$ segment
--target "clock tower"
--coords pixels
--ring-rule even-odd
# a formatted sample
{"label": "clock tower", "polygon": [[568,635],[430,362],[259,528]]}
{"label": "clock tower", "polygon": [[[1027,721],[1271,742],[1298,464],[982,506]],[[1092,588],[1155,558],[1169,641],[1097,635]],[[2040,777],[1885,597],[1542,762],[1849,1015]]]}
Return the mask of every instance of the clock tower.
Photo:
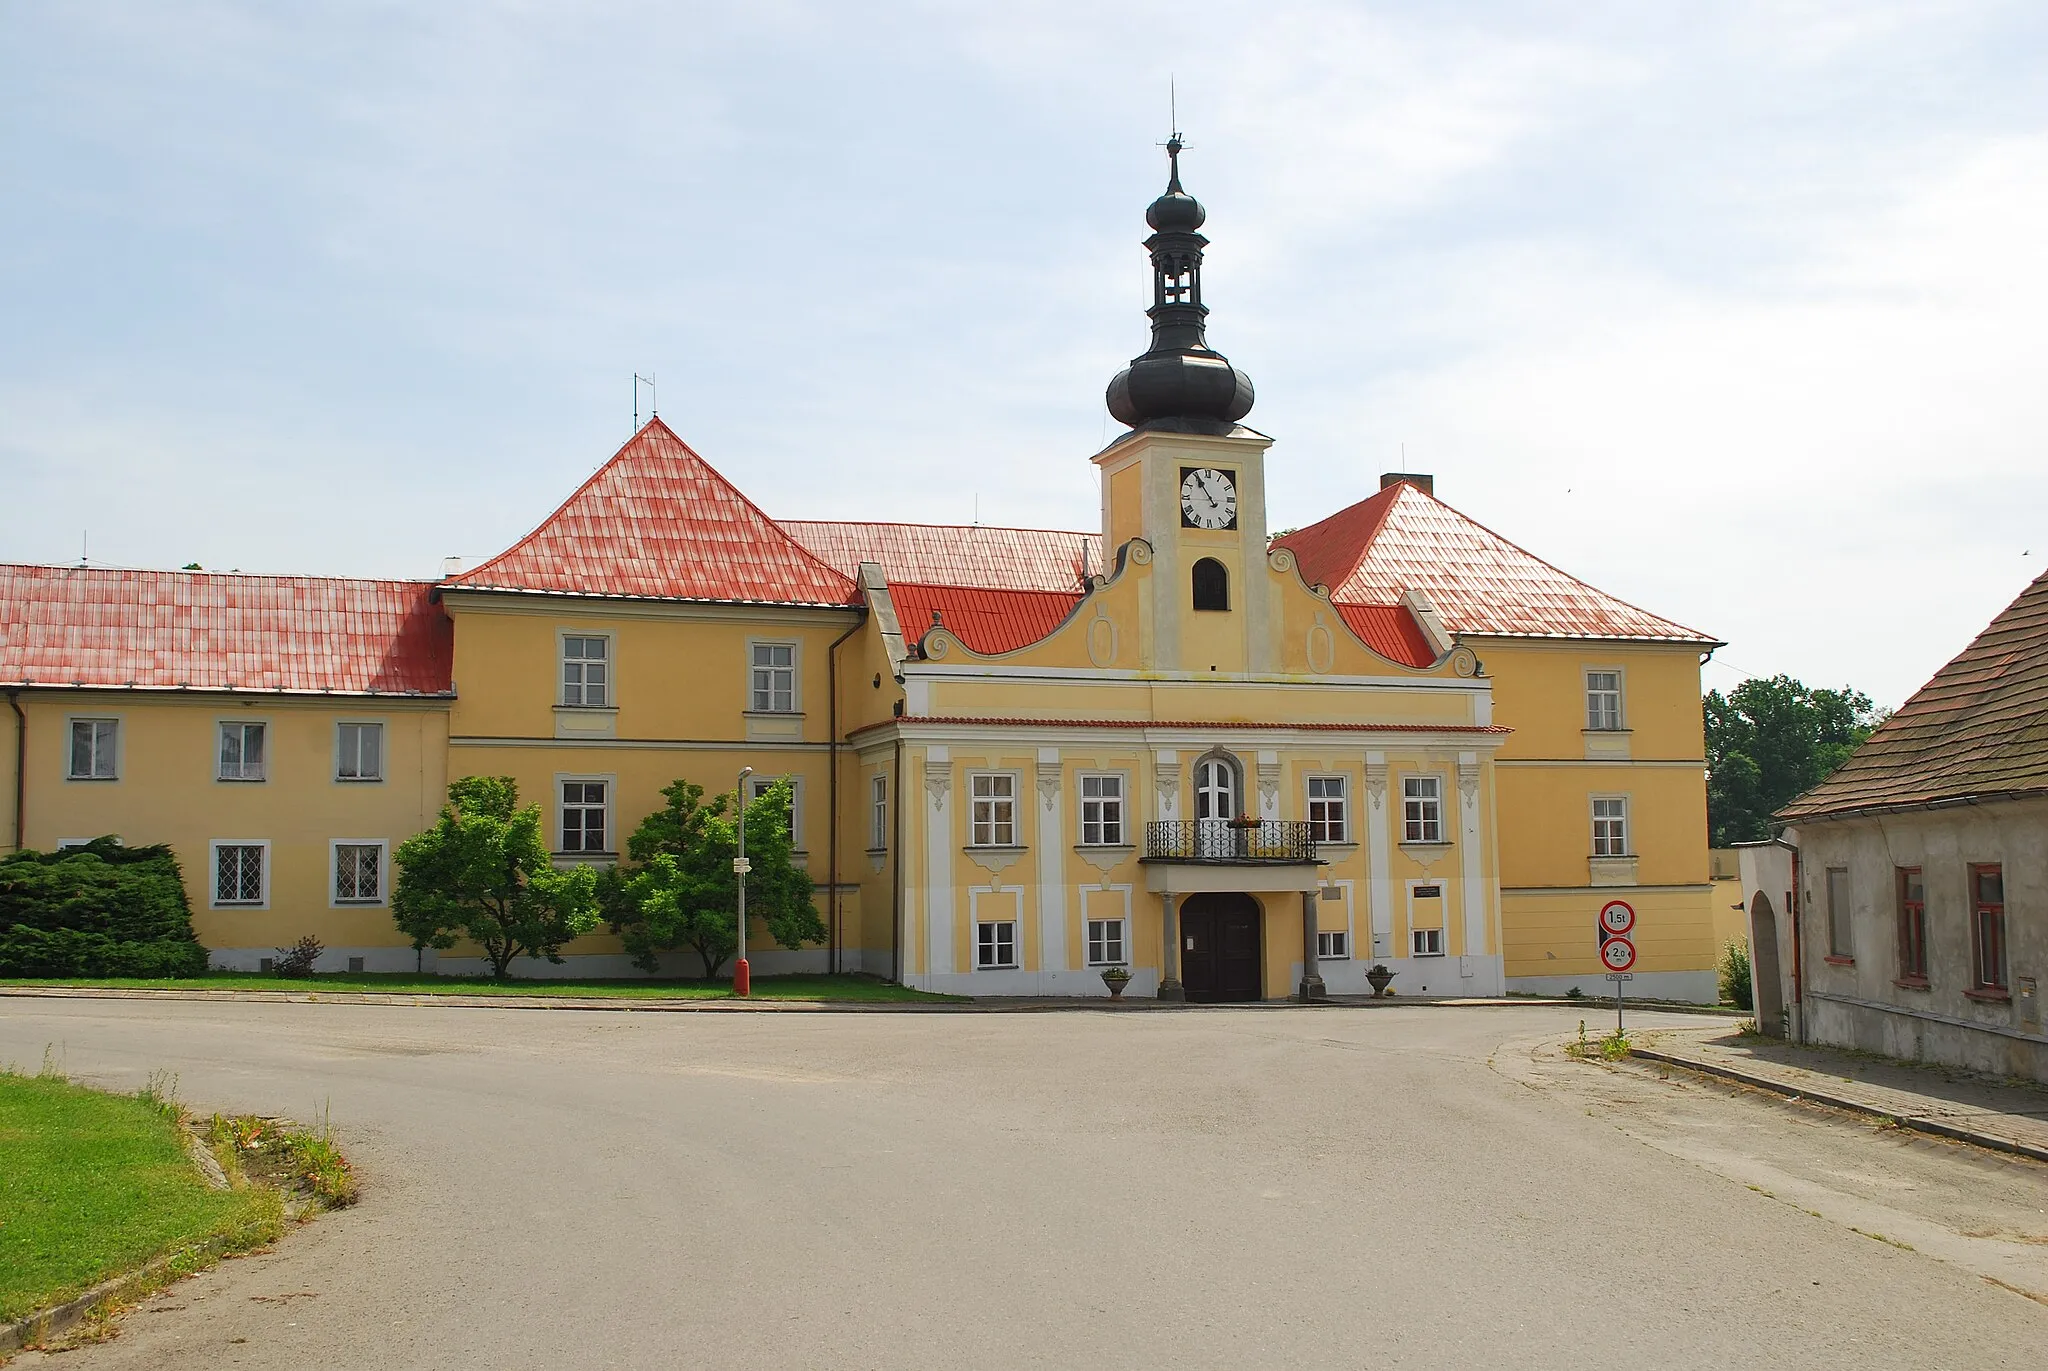
{"label": "clock tower", "polygon": [[1100,470],[1105,547],[1112,558],[1135,537],[1150,545],[1153,581],[1148,660],[1149,669],[1209,674],[1278,671],[1278,653],[1269,606],[1263,459],[1272,440],[1240,423],[1253,406],[1252,380],[1207,343],[1202,278],[1205,210],[1181,185],[1177,160],[1185,146],[1178,132],[1168,142],[1169,186],[1146,212],[1154,285],[1150,348],[1112,379],[1105,396],[1111,415],[1131,428],[1093,458]]}

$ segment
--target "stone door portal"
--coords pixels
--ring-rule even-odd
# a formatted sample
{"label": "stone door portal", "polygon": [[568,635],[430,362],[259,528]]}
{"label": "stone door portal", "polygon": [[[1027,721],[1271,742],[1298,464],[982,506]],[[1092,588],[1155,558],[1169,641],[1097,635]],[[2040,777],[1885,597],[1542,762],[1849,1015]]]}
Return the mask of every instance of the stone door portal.
{"label": "stone door portal", "polygon": [[1187,999],[1194,1002],[1254,1001],[1263,998],[1262,973],[1262,910],[1251,895],[1235,893],[1210,893],[1185,896],[1181,907],[1182,977]]}

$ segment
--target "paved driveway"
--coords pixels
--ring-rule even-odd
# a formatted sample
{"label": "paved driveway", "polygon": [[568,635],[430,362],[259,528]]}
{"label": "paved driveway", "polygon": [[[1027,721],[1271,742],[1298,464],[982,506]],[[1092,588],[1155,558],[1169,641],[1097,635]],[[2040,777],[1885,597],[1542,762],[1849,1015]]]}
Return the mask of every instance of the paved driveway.
{"label": "paved driveway", "polygon": [[[1563,1037],[1579,1016],[1553,1009],[1225,1009],[1165,1014],[651,1014],[354,1006],[0,999],[0,1059],[33,1066],[51,1043],[72,1075],[127,1088],[168,1067],[194,1108],[330,1115],[365,1177],[365,1202],[173,1291],[127,1319],[117,1340],[64,1356],[64,1367],[747,1367],[1278,1366],[2038,1367],[2048,1309],[1951,1263],[1856,1234],[1615,1125],[1612,1103],[1528,1070],[1530,1042]],[[1826,1125],[1815,1136],[1867,1171],[1866,1131]],[[2048,1197],[2037,1170],[2007,1175],[2015,1214]],[[1659,1082],[1566,1065],[1605,1090],[1671,1091]],[[1713,1106],[1732,1115],[1774,1107],[1731,1098]]]}

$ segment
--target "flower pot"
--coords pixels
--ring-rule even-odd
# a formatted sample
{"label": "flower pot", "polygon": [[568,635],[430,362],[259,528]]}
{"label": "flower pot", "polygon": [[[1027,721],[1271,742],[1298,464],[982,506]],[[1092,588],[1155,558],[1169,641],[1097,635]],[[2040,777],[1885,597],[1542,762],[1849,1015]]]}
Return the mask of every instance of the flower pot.
{"label": "flower pot", "polygon": [[1127,975],[1113,976],[1105,972],[1102,978],[1113,999],[1120,999],[1131,978]]}
{"label": "flower pot", "polygon": [[1376,965],[1368,970],[1366,977],[1373,990],[1375,997],[1384,997],[1387,993],[1387,988],[1396,973],[1382,965]]}

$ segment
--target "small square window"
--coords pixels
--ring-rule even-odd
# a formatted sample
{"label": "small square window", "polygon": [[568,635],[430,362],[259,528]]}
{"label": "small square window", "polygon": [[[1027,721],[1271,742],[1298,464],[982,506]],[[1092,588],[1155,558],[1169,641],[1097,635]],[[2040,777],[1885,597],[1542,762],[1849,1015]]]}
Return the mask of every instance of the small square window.
{"label": "small square window", "polygon": [[1349,936],[1347,930],[1319,930],[1317,936],[1318,951],[1318,960],[1341,960],[1349,958]]}
{"label": "small square window", "polygon": [[574,707],[601,708],[610,707],[612,696],[609,687],[609,638],[601,635],[563,635],[562,640],[562,705]]}
{"label": "small square window", "polygon": [[379,842],[336,842],[334,846],[334,874],[333,897],[336,904],[378,904],[383,902],[384,843]]}
{"label": "small square window", "polygon": [[259,843],[216,843],[213,848],[214,862],[213,905],[218,906],[261,906],[265,899],[265,846]]}
{"label": "small square window", "polygon": [[1349,842],[1347,786],[1343,776],[1312,776],[1307,779],[1307,808],[1312,840],[1319,843],[1342,844]]}
{"label": "small square window", "polygon": [[767,793],[780,781],[787,781],[790,788],[789,808],[787,812],[787,824],[793,851],[803,850],[802,815],[801,797],[802,793],[801,777],[791,776],[780,777],[755,775],[749,779],[748,791],[750,802]]}
{"label": "small square window", "polygon": [[1087,930],[1087,961],[1090,966],[1122,965],[1127,962],[1125,939],[1125,921],[1121,919],[1090,919]]}
{"label": "small square window", "polygon": [[262,781],[266,779],[265,752],[267,725],[261,722],[222,722],[219,727],[219,779],[225,781]]}
{"label": "small square window", "polygon": [[383,724],[375,722],[344,722],[337,725],[337,779],[354,781],[377,781],[383,779]]}
{"label": "small square window", "polygon": [[970,776],[971,814],[971,844],[975,846],[1016,846],[1016,776],[1006,773],[982,773]]}
{"label": "small square window", "polygon": [[791,713],[796,711],[795,645],[788,643],[753,643],[751,647],[751,688],[750,709],[754,712]]}
{"label": "small square window", "polygon": [[1441,806],[1441,778],[1434,776],[1410,776],[1403,779],[1404,833],[1403,841],[1411,843],[1439,843],[1443,841]]}
{"label": "small square window", "polygon": [[1621,673],[1617,671],[1588,671],[1586,675],[1587,729],[1594,731],[1616,731],[1622,728],[1622,704]]}
{"label": "small square window", "polygon": [[1419,957],[1444,955],[1443,935],[1444,931],[1440,928],[1419,928],[1411,930],[1411,955]]}
{"label": "small square window", "polygon": [[560,827],[561,841],[559,850],[564,853],[600,853],[608,851],[606,840],[608,829],[608,782],[601,780],[566,780],[561,783]]}
{"label": "small square window", "polygon": [[112,780],[117,778],[118,721],[113,719],[73,719],[71,723],[68,776],[71,780]]}
{"label": "small square window", "polygon": [[1085,846],[1121,846],[1125,841],[1124,777],[1119,774],[1084,775],[1079,778],[1080,792],[1081,844]]}
{"label": "small square window", "polygon": [[977,922],[976,969],[997,969],[1017,967],[1016,925],[1014,921]]}

